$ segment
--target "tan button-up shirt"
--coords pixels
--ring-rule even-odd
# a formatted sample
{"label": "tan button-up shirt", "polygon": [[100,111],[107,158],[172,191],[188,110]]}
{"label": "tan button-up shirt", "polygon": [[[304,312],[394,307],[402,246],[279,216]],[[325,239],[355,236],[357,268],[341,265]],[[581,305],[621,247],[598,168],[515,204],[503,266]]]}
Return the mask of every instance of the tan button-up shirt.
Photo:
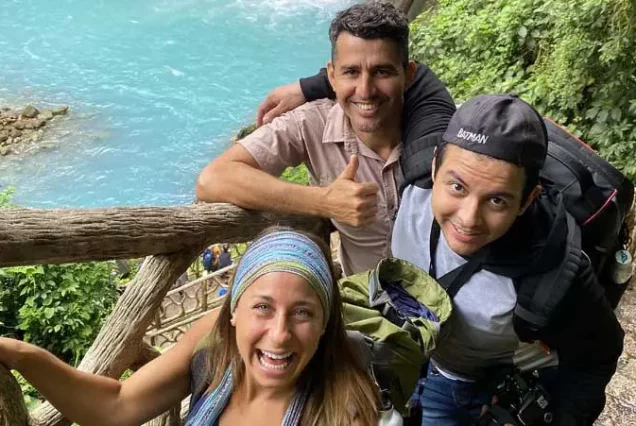
{"label": "tan button-up shirt", "polygon": [[391,234],[398,203],[398,189],[402,176],[398,161],[402,145],[395,147],[386,161],[368,147],[355,135],[348,119],[339,105],[332,100],[318,100],[304,105],[274,120],[238,142],[250,153],[265,172],[278,176],[288,167],[306,163],[310,176],[310,184],[314,186],[327,186],[339,176],[346,167],[352,154],[358,154],[359,166],[356,176],[357,182],[375,182],[378,186],[378,213],[374,222],[366,227],[353,227],[331,219],[340,234],[340,259],[345,276],[374,268],[380,259],[390,256]]}

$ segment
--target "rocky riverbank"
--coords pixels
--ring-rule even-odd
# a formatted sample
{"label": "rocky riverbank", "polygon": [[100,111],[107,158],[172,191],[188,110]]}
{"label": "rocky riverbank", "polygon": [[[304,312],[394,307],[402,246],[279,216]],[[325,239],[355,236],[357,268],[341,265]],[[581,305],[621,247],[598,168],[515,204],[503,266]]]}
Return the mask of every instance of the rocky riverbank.
{"label": "rocky riverbank", "polygon": [[0,107],[0,155],[18,154],[26,151],[44,139],[46,128],[50,126],[58,117],[66,115],[68,111],[68,106],[60,106],[49,109],[44,109],[40,110],[30,105],[29,105],[20,110],[14,109],[7,107]]}

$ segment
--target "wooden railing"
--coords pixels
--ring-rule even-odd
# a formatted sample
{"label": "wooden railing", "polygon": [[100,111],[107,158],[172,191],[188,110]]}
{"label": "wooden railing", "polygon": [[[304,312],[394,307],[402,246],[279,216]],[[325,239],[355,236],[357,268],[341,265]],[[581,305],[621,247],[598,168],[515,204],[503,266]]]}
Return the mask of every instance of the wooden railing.
{"label": "wooden railing", "polygon": [[[185,207],[132,207],[93,209],[47,210],[25,209],[0,209],[0,267],[22,265],[147,257],[135,278],[126,289],[78,368],[83,371],[119,379],[126,369],[135,369],[158,356],[158,352],[143,340],[171,286],[210,242],[234,243],[249,241],[263,229],[274,224],[291,226],[313,232],[326,239],[329,227],[325,221],[297,216],[287,216],[243,210],[228,204],[199,204]],[[72,424],[50,404],[44,403],[33,412],[27,413],[19,386],[7,368],[0,366],[0,426],[59,426]],[[180,425],[180,406],[174,409],[149,424]],[[206,301],[208,308],[218,302],[212,297]],[[178,322],[168,326],[176,328],[180,326]]]}
{"label": "wooden railing", "polygon": [[229,275],[235,268],[237,264],[233,264],[224,268],[189,282],[184,285],[169,291],[157,311],[154,320],[146,334],[145,341],[154,348],[165,349],[176,343],[192,322],[208,313],[221,304],[223,298],[217,294],[221,288],[227,288]]}

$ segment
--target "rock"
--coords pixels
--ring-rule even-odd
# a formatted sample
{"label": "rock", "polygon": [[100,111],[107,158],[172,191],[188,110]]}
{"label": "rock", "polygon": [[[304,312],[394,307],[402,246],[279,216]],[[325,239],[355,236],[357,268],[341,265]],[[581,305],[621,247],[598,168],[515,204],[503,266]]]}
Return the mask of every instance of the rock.
{"label": "rock", "polygon": [[39,119],[44,120],[49,120],[53,118],[53,113],[49,110],[44,110],[43,112],[42,110],[38,116]]}
{"label": "rock", "polygon": [[45,150],[51,150],[55,148],[56,147],[54,143],[49,142],[47,143],[41,143],[39,144],[39,148]]}
{"label": "rock", "polygon": [[51,112],[53,116],[64,115],[66,115],[68,110],[68,106],[60,106],[52,109]]}
{"label": "rock", "polygon": [[25,107],[21,114],[23,116],[21,117],[30,118],[36,118],[39,113],[39,111],[34,107],[30,105],[26,106],[28,107]]}
{"label": "rock", "polygon": [[46,124],[46,121],[41,119],[35,119],[33,120],[32,121],[33,127],[34,129],[38,129],[42,127]]}
{"label": "rock", "polygon": [[[0,106],[0,156],[11,154],[20,154],[31,151],[27,148],[37,145],[38,149],[53,149],[57,146],[45,138],[47,121],[54,119],[57,115],[67,115],[69,106],[59,106],[54,108],[39,110],[32,105],[27,105],[23,108],[14,109]],[[0,409],[0,425],[2,425],[2,414]]]}

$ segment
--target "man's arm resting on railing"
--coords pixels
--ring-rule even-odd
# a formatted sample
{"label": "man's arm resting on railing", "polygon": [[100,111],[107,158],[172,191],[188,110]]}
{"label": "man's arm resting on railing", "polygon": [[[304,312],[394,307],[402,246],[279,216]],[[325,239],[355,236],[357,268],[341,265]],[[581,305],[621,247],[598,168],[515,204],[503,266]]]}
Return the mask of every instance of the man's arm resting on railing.
{"label": "man's arm resting on railing", "polygon": [[323,201],[325,188],[298,185],[283,181],[261,170],[253,156],[241,145],[236,144],[206,166],[199,176],[196,187],[197,200],[209,202],[228,202],[243,208],[281,213],[302,214],[317,216],[326,216]]}
{"label": "man's arm resting on railing", "polygon": [[[309,215],[335,219],[353,226],[362,226],[371,222],[377,211],[377,186],[373,183],[359,183],[354,180],[358,165],[358,158],[353,155],[349,166],[327,187],[315,187],[299,185],[283,181],[263,171],[257,161],[247,149],[239,144],[236,144],[212,162],[202,172],[197,180],[196,195],[199,200],[209,202],[228,202],[243,208],[283,213]],[[283,166],[294,165],[300,161],[285,162]],[[275,167],[273,172],[277,173],[285,167]],[[269,130],[262,127],[261,133]],[[290,158],[299,157],[291,154]]]}
{"label": "man's arm resting on railing", "polygon": [[117,425],[136,426],[157,416],[179,403],[189,392],[189,371],[190,361],[196,344],[211,331],[218,315],[217,309],[193,324],[189,331],[180,339],[177,345],[143,367],[124,382],[101,376],[82,372],[66,364],[45,350],[29,344],[11,339],[0,338],[0,362],[18,371],[54,406],[67,418],[84,426]]}

